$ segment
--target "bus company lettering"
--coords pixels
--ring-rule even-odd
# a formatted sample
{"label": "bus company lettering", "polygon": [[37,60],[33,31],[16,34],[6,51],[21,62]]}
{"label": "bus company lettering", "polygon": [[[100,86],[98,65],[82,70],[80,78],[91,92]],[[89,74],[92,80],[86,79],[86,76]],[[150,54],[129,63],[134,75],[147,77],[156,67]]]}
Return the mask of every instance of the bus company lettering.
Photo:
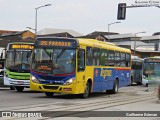
{"label": "bus company lettering", "polygon": [[46,45],[53,46],[60,46],[67,47],[71,46],[71,42],[66,42],[52,41],[40,41],[40,45],[43,45],[48,46]]}
{"label": "bus company lettering", "polygon": [[104,77],[107,76],[112,76],[112,70],[107,70],[101,69],[101,75],[99,75]]}

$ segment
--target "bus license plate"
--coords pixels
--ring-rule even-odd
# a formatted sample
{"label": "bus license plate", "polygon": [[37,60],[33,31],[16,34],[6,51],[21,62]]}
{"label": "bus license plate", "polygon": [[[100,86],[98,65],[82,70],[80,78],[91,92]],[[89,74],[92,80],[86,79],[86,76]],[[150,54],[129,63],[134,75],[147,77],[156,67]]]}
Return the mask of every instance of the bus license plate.
{"label": "bus license plate", "polygon": [[21,81],[16,82],[19,84],[23,84],[25,82]]}

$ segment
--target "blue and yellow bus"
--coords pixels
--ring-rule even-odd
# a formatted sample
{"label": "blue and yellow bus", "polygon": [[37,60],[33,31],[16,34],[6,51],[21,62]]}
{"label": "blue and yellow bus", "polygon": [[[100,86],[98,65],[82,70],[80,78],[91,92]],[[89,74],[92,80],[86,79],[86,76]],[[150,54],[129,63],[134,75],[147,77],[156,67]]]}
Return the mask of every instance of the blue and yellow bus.
{"label": "blue and yellow bus", "polygon": [[126,86],[130,84],[131,57],[131,50],[119,47],[114,44],[91,39],[74,38],[74,39],[65,38],[47,37],[38,37],[35,42],[35,48],[32,55],[31,75],[30,82],[30,89],[36,91],[40,91],[45,92],[46,96],[52,97],[55,93],[81,94],[83,98],[87,98],[91,92],[97,92],[105,90],[107,91],[109,90],[114,93],[118,93],[118,88],[121,87]]}

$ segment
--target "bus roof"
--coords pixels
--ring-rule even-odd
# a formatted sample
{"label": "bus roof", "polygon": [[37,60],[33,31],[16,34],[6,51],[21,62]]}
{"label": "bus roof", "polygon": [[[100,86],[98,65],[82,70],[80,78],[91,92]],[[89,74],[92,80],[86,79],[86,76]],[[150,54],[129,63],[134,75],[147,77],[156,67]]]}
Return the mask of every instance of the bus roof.
{"label": "bus roof", "polygon": [[135,56],[131,55],[131,60],[135,62],[142,62],[143,60],[143,59],[137,56]]}
{"label": "bus roof", "polygon": [[77,38],[77,39],[79,43],[79,44],[84,45],[90,46],[93,47],[105,48],[103,49],[107,48],[107,49],[116,51],[123,52],[131,53],[130,49],[119,47],[116,45],[112,43],[108,42],[99,41],[94,39],[81,38]]}
{"label": "bus roof", "polygon": [[112,43],[108,42],[99,41],[95,39],[81,38],[72,38],[58,37],[48,36],[44,36],[46,37],[39,37],[35,40],[38,41],[38,39],[53,39],[51,38],[55,39],[57,39],[55,38],[60,39],[64,40],[62,39],[66,40],[64,39],[68,40],[67,39],[69,40],[73,40],[77,41],[78,44],[87,46],[94,47],[102,48],[106,49],[106,48],[110,50],[122,52],[131,53],[130,49],[119,47],[116,45]]}
{"label": "bus roof", "polygon": [[160,56],[156,56],[152,57],[147,57],[143,59],[160,59]]}
{"label": "bus roof", "polygon": [[13,43],[8,43],[8,45],[11,44],[34,44],[34,42],[11,42]]}

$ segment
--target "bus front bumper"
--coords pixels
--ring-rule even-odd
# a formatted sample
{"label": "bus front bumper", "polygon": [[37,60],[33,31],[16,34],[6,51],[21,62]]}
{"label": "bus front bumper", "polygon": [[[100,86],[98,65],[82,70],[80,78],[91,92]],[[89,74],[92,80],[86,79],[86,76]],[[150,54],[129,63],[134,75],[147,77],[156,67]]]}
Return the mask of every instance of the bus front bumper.
{"label": "bus front bumper", "polygon": [[76,84],[66,85],[50,85],[34,83],[30,81],[30,90],[33,91],[49,92],[58,93],[63,93],[72,94],[76,94],[75,92],[76,90],[76,86],[75,88]]}
{"label": "bus front bumper", "polygon": [[4,85],[13,86],[19,86],[30,87],[30,80],[19,80],[13,79],[6,77],[4,77]]}

